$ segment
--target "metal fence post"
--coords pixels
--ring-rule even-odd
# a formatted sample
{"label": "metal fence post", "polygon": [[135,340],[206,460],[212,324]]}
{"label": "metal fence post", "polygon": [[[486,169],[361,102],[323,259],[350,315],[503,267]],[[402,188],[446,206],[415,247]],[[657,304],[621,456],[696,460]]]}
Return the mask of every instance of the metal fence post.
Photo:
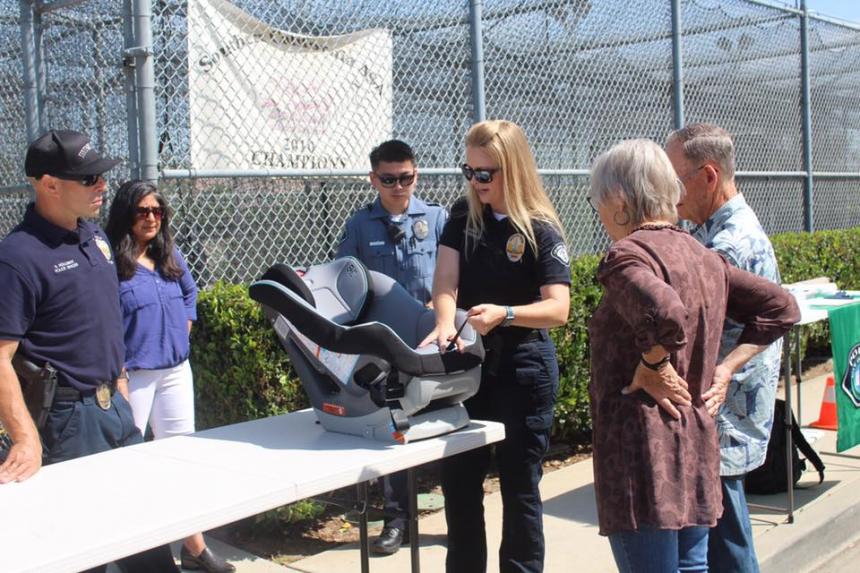
{"label": "metal fence post", "polygon": [[151,24],[152,16],[152,0],[133,0],[133,11],[135,46],[126,52],[135,58],[136,101],[137,105],[140,179],[154,182],[158,180],[155,99],[155,88],[153,54],[153,41]]}
{"label": "metal fence post", "polygon": [[811,106],[809,63],[808,24],[809,18],[806,0],[801,0],[800,4],[801,10],[800,20],[802,100],[802,129],[803,151],[803,169],[806,173],[803,201],[804,211],[804,230],[811,233],[814,229],[813,202],[814,197],[813,188],[812,141]]}
{"label": "metal fence post", "polygon": [[[138,140],[138,118],[135,85],[135,58],[124,52],[122,60],[123,64],[125,98],[126,102],[126,114],[128,149],[129,167],[131,178],[136,179],[140,178],[140,164]],[[134,29],[131,0],[123,0],[123,24],[124,50],[127,51],[135,46]]]}
{"label": "metal fence post", "polygon": [[681,11],[680,0],[671,0],[672,47],[673,69],[674,115],[674,129],[680,129],[683,127],[685,118],[683,96],[682,32]]}
{"label": "metal fence post", "polygon": [[19,0],[22,50],[23,78],[23,93],[26,128],[28,141],[33,141],[40,133],[40,112],[38,88],[34,8],[29,0]]}
{"label": "metal fence post", "polygon": [[472,84],[473,118],[475,123],[486,120],[484,74],[484,66],[482,36],[482,8],[483,0],[470,0],[469,6],[470,10],[469,14],[471,43],[471,72]]}

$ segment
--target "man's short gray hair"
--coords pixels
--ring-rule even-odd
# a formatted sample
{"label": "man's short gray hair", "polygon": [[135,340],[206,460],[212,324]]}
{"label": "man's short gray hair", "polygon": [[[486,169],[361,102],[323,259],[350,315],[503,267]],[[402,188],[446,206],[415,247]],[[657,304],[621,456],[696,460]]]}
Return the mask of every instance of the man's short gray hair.
{"label": "man's short gray hair", "polygon": [[735,149],[731,134],[726,130],[713,124],[705,123],[692,123],[678,130],[671,132],[667,138],[666,145],[680,144],[683,154],[687,160],[698,165],[710,161],[718,165],[727,181],[731,181],[734,177],[735,171]]}
{"label": "man's short gray hair", "polygon": [[591,178],[590,197],[596,204],[605,205],[607,201],[614,197],[620,197],[625,204],[625,210],[631,225],[636,226],[649,221],[660,220],[677,221],[676,205],[681,198],[682,187],[668,157],[660,146],[652,141],[644,139],[634,139],[620,142],[599,156],[592,165]]}

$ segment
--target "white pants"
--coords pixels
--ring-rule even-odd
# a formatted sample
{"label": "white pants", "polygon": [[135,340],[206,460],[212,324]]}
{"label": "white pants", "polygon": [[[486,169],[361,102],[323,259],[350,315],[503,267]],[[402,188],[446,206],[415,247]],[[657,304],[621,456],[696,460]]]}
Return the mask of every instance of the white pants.
{"label": "white pants", "polygon": [[129,371],[129,401],[133,412],[134,422],[143,435],[149,422],[155,439],[193,433],[195,427],[193,377],[188,359],[177,366],[163,369]]}

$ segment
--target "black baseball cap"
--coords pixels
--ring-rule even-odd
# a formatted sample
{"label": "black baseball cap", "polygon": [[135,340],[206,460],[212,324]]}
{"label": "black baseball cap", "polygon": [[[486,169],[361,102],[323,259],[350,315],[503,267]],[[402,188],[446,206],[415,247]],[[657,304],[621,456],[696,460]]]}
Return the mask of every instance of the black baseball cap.
{"label": "black baseball cap", "polygon": [[103,174],[118,164],[122,160],[102,158],[92,146],[88,137],[82,133],[70,130],[51,130],[33,141],[28,148],[25,160],[25,172],[27,177],[39,177],[46,174],[61,178],[74,178],[82,176]]}

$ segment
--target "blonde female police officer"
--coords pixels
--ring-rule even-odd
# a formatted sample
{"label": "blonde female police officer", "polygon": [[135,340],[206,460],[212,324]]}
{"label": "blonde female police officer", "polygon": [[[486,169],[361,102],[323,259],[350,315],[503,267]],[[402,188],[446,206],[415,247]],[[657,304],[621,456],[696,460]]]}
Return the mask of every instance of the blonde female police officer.
{"label": "blonde female police officer", "polygon": [[[438,242],[447,218],[447,211],[439,205],[425,202],[413,195],[418,179],[418,172],[413,151],[409,145],[399,140],[388,140],[375,148],[370,153],[371,171],[369,175],[371,183],[378,192],[377,200],[358,211],[347,221],[345,231],[337,252],[337,257],[354,256],[364,263],[367,268],[383,273],[397,281],[414,297],[425,304],[430,301]],[[408,487],[405,471],[383,477],[385,527],[371,547],[375,553],[394,554],[407,539],[406,528],[408,513]]]}
{"label": "blonde female police officer", "polygon": [[[546,329],[566,323],[569,309],[570,267],[559,218],[545,193],[522,128],[508,121],[485,121],[472,126],[466,137],[466,161],[461,170],[470,183],[466,199],[457,202],[441,237],[433,290],[433,301],[437,319],[436,329],[421,344],[437,343],[443,350],[455,336],[454,317],[456,307],[469,309],[469,322],[483,335],[487,351],[479,393],[465,403],[471,417],[504,422],[506,439],[495,448],[503,502],[503,527],[499,559],[501,571],[536,572],[543,570],[544,542],[542,527],[542,504],[538,487],[542,474],[541,461],[547,450],[558,381],[558,367],[555,349]],[[444,460],[442,478],[448,533],[447,572],[485,572],[487,552],[483,510],[483,483],[490,461],[490,449],[482,448]]]}

